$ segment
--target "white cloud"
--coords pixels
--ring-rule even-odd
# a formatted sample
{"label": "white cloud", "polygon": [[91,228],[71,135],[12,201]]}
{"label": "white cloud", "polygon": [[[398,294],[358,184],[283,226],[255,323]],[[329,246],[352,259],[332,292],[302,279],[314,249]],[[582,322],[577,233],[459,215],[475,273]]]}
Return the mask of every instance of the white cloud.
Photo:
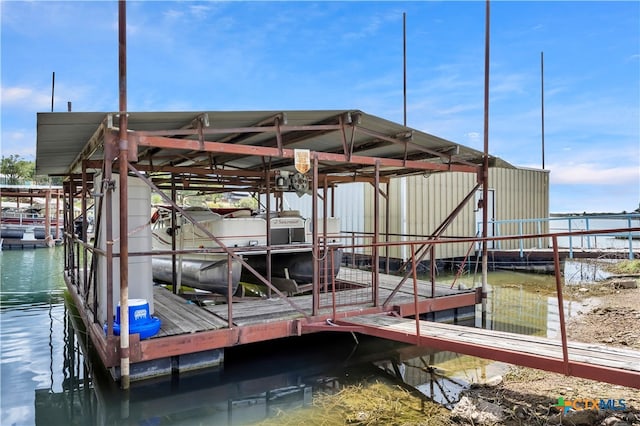
{"label": "white cloud", "polygon": [[24,86],[2,87],[0,89],[0,96],[2,107],[13,107],[24,108],[32,110],[44,110],[51,101],[50,92],[48,95],[46,91]]}
{"label": "white cloud", "polygon": [[559,164],[557,163],[548,165],[548,169],[551,170],[550,177],[551,184],[606,185],[631,185],[631,189],[635,186],[637,192],[640,183],[640,170],[637,165],[621,166],[608,166],[605,164],[587,163],[571,164]]}

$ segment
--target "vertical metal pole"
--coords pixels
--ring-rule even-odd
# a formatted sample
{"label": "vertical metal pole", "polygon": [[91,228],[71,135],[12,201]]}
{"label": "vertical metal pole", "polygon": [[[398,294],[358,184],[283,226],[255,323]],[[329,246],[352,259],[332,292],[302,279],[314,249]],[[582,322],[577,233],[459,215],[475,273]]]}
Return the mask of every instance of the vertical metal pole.
{"label": "vertical metal pole", "polygon": [[105,153],[109,153],[104,163],[104,175],[102,178],[100,190],[103,194],[105,207],[105,213],[104,217],[105,225],[106,265],[106,282],[107,326],[108,350],[115,349],[110,347],[111,340],[109,338],[113,336],[113,322],[114,318],[113,293],[113,196],[111,184],[113,178],[112,169],[112,154],[109,152],[113,150],[112,144],[114,138],[110,136],[105,142]]}
{"label": "vertical metal pole", "polygon": [[436,258],[435,249],[436,245],[432,243],[429,248],[430,266],[431,289],[431,297],[434,298],[436,297]]}
{"label": "vertical metal pole", "polygon": [[403,121],[405,128],[407,124],[407,88],[406,57],[406,12],[403,12],[403,103],[404,121]]}
{"label": "vertical metal pole", "polygon": [[233,270],[232,265],[233,259],[230,252],[227,257],[227,282],[228,286],[227,290],[228,320],[228,329],[232,328],[233,324],[233,294],[232,290],[233,274]]}
{"label": "vertical metal pole", "polygon": [[[631,231],[629,231],[628,238],[629,248],[629,252],[628,259],[630,260],[634,260],[633,243],[633,235]],[[632,228],[632,224],[631,215],[628,215],[627,220],[628,224],[628,228]]]}
{"label": "vertical metal pole", "polygon": [[561,336],[565,375],[569,375],[570,373],[568,353],[567,339],[565,322],[563,297],[562,290],[562,284],[560,276],[560,265],[557,236],[553,234],[552,238],[554,258],[554,264],[556,285],[558,304],[559,315]]}
{"label": "vertical metal pole", "polygon": [[411,259],[413,284],[414,300],[414,306],[416,325],[416,345],[419,345],[420,341],[420,325],[418,297],[417,278],[417,269],[415,253],[415,244],[411,244]]}
{"label": "vertical metal pole", "polygon": [[[331,284],[332,306],[332,317],[335,321],[336,317],[336,294],[335,281],[335,277],[332,272],[331,277]],[[335,267],[334,262],[334,249],[331,247],[329,247],[330,253],[329,261],[330,263],[330,270],[333,271]]]}
{"label": "vertical metal pole", "polygon": [[327,177],[325,174],[323,181],[323,248],[322,256],[323,256],[322,268],[324,279],[323,278],[324,283],[323,284],[325,293],[328,292],[329,278],[332,274],[330,275],[328,267],[328,262],[327,258],[328,252],[327,248],[328,242],[327,228],[328,226],[328,184]]}
{"label": "vertical metal pole", "polygon": [[569,256],[572,260],[573,258],[573,253],[572,234],[571,236],[572,228],[572,220],[569,216],[568,221],[568,232],[570,233],[569,238]]}
{"label": "vertical metal pole", "polygon": [[336,186],[334,185],[332,185],[330,190],[331,194],[331,217],[335,217],[335,196]]}
{"label": "vertical metal pole", "polygon": [[51,232],[51,214],[50,210],[51,196],[51,189],[47,189],[45,192],[45,231],[45,240],[47,244],[51,244],[53,247],[53,241],[51,241],[52,237]]}
{"label": "vertical metal pole", "polygon": [[71,176],[70,179],[70,206],[71,206],[69,215],[70,219],[72,237],[70,247],[70,266],[71,274],[73,281],[74,285],[78,286],[77,285],[76,265],[77,249],[75,240],[75,236],[73,228],[74,220],[74,211],[73,209],[75,202],[74,194],[76,189],[74,176]]}
{"label": "vertical metal pole", "polygon": [[318,241],[318,187],[318,157],[316,152],[313,152],[313,167],[312,198],[312,237],[313,269],[313,302],[312,315],[316,316],[319,310],[319,269],[318,260],[320,256],[319,254]]}
{"label": "vertical metal pole", "polygon": [[70,240],[65,233],[70,232],[69,231],[70,225],[69,215],[71,214],[68,212],[72,210],[70,192],[70,183],[68,180],[66,184],[63,183],[63,205],[68,206],[66,205],[70,206],[64,210],[64,230],[63,237],[65,241],[63,245],[64,249],[65,268],[65,272],[68,272],[69,266],[69,254]]}
{"label": "vertical metal pole", "polygon": [[[266,255],[266,278],[270,283],[272,280],[272,268],[271,231],[271,162],[269,162],[269,166],[266,173],[266,201],[265,199],[266,207],[266,242],[267,246]],[[271,287],[267,287],[267,295],[270,299],[272,291]],[[276,202],[275,197],[274,193],[274,202]]]}
{"label": "vertical metal pole", "polygon": [[[171,257],[172,261],[172,290],[173,294],[178,294],[178,284],[176,262],[177,257],[175,252],[176,250],[177,220],[177,215],[176,210],[172,205],[171,210],[171,226],[172,230],[171,239],[171,247],[172,253]],[[176,178],[174,172],[171,175],[171,199],[173,203],[176,203],[177,199]]]}
{"label": "vertical metal pole", "polygon": [[60,196],[61,198],[60,189],[56,190],[56,207],[55,220],[56,224],[55,231],[55,237],[58,241],[59,240],[61,236],[60,235]]}
{"label": "vertical metal pole", "polygon": [[51,102],[51,112],[55,111],[54,110],[54,101],[55,83],[55,72],[53,72],[52,75],[52,83]]}
{"label": "vertical metal pole", "polygon": [[[386,200],[385,209],[385,242],[387,243],[389,242],[390,220],[390,183],[386,183],[386,193],[385,202]],[[390,265],[389,267],[390,259],[390,252],[389,254],[390,249],[388,243],[385,247],[385,273],[388,274],[390,273]]]}
{"label": "vertical metal pole", "polygon": [[122,389],[129,389],[130,384],[129,345],[128,285],[128,163],[127,108],[126,31],[126,0],[119,0],[119,121],[119,161],[120,183],[119,187],[120,205],[120,325],[121,329],[120,338],[120,361],[121,385]]}
{"label": "vertical metal pole", "polygon": [[544,99],[544,57],[542,51],[540,57],[541,62],[540,67],[541,65],[541,139],[542,169],[545,170],[545,122]]}
{"label": "vertical metal pole", "polygon": [[489,62],[490,56],[490,1],[486,0],[485,46],[484,83],[484,142],[483,165],[482,175],[483,179],[482,187],[483,189],[483,226],[482,235],[483,239],[482,248],[482,326],[486,326],[487,289],[488,259],[488,242],[486,239],[488,235],[488,178],[489,156],[489,70],[490,66]]}
{"label": "vertical metal pole", "polygon": [[380,210],[380,194],[379,190],[380,180],[380,163],[377,159],[375,164],[374,191],[375,194],[374,199],[374,231],[373,235],[372,272],[372,291],[373,305],[377,307],[379,304],[378,297],[379,287],[379,249],[378,245],[379,239],[379,232],[380,222],[379,218]]}
{"label": "vertical metal pole", "polygon": [[[406,12],[403,12],[403,123],[406,128],[407,124],[407,75],[406,56],[407,58],[406,49]],[[400,204],[399,208],[401,227],[400,225],[402,237],[404,239],[407,232],[406,207],[407,183],[406,177],[400,177]],[[401,248],[401,262],[405,262],[407,255],[407,248],[405,244]],[[389,260],[387,256],[387,264],[386,273],[389,274],[389,268],[388,264]],[[410,246],[414,251],[414,245]]]}
{"label": "vertical metal pole", "polygon": [[[86,243],[88,243],[87,232],[88,225],[87,210],[87,193],[88,191],[86,162],[83,161],[82,166],[82,188],[81,207],[82,215],[83,215],[81,239]],[[84,294],[85,300],[88,300],[88,290],[89,274],[88,261],[88,250],[86,244],[83,248],[83,268],[84,272],[83,276],[84,288]]]}

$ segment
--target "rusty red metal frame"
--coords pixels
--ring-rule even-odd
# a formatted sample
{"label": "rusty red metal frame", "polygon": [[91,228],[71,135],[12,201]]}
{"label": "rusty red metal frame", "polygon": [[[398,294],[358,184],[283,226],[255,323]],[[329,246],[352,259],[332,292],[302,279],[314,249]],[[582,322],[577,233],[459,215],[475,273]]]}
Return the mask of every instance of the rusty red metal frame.
{"label": "rusty red metal frame", "polygon": [[[551,234],[554,257],[557,296],[558,300],[562,350],[563,355],[561,359],[554,357],[533,354],[515,350],[492,348],[474,343],[453,341],[438,337],[421,335],[419,314],[433,311],[433,301],[450,299],[454,296],[448,296],[419,301],[416,280],[417,274],[415,266],[416,261],[415,246],[421,242],[411,242],[411,257],[413,284],[414,305],[413,312],[406,308],[393,311],[403,317],[415,315],[416,325],[415,335],[380,327],[356,325],[346,322],[342,322],[337,318],[332,319],[330,328],[320,324],[302,325],[315,330],[355,331],[378,337],[442,350],[446,350],[519,365],[631,387],[640,388],[640,372],[577,362],[570,360],[566,333],[560,263],[557,238],[558,234]],[[483,296],[482,288],[477,288],[475,294],[464,296],[478,304]],[[603,230],[578,233],[583,234],[603,233]],[[460,302],[459,296],[455,296],[455,300],[450,307]],[[437,305],[439,309],[445,309],[446,303]],[[445,243],[435,239],[434,244]],[[487,241],[501,238],[486,238]],[[620,232],[619,228],[610,232]],[[632,232],[640,229],[633,227]],[[538,236],[528,236],[533,239]],[[517,238],[512,236],[505,239]],[[567,233],[573,235],[577,233]]]}
{"label": "rusty red metal frame", "polygon": [[[130,139],[136,141],[139,146],[149,146],[168,149],[200,150],[208,152],[270,157],[294,159],[294,149],[283,148],[281,153],[278,148],[262,147],[246,145],[237,145],[206,141],[202,145],[197,141],[158,136],[148,136],[143,132],[135,131],[128,135]],[[317,157],[318,161],[328,161],[342,163],[350,163],[365,166],[375,166],[377,162],[380,167],[392,167],[436,171],[455,171],[471,173],[477,173],[479,167],[475,166],[456,164],[444,164],[421,161],[404,160],[359,156],[353,155],[347,160],[348,155],[322,152],[313,152]],[[244,129],[224,129],[232,131]],[[316,127],[314,126],[297,126],[301,127]]]}
{"label": "rusty red metal frame", "polygon": [[543,370],[558,373],[636,388],[640,388],[640,372],[578,362],[554,357],[533,354],[507,349],[498,349],[468,342],[458,342],[439,337],[419,335],[415,336],[411,334],[396,332],[380,328],[363,326],[354,326],[350,323],[335,320],[335,326],[329,330],[349,332],[353,331],[381,338],[388,339],[435,349],[454,352]]}

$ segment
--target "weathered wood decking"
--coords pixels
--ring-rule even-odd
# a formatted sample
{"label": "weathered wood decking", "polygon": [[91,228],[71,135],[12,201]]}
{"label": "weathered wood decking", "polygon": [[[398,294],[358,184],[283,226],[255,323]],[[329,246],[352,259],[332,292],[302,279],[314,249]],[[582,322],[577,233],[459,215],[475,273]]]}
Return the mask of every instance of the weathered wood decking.
{"label": "weathered wood decking", "polygon": [[606,346],[576,342],[568,342],[568,362],[564,363],[562,343],[560,340],[440,323],[423,321],[419,321],[419,338],[415,320],[379,314],[370,314],[341,319],[336,324],[352,327],[359,327],[359,331],[371,335],[420,345],[450,351],[536,368],[543,368],[547,370],[636,388],[640,388],[640,351],[636,351]]}
{"label": "weathered wood decking", "polygon": [[[161,332],[153,338],[219,329],[228,327],[228,304],[200,306],[172,293],[163,287],[157,285],[154,289],[155,315],[162,320]],[[289,302],[281,298],[246,298],[240,302],[234,302],[232,308],[233,326],[237,327],[281,321],[304,319],[313,315],[312,302],[312,294],[288,297]],[[336,291],[336,311],[348,315],[357,315],[364,309],[374,306],[370,286],[372,273],[343,267],[338,276],[339,281],[359,285],[360,288]],[[413,306],[414,302],[412,281],[408,279],[391,301],[390,307],[398,307]],[[380,274],[380,287],[377,304],[383,303],[400,281],[401,277],[384,274]],[[474,290],[458,289],[451,289],[448,285],[438,284],[435,288],[436,297],[467,295],[461,306],[468,306],[473,304],[468,302],[475,294]],[[332,293],[322,293],[320,297],[318,315],[328,315],[332,313],[333,297]],[[422,301],[429,300],[432,292],[431,283],[418,280],[418,293]]]}
{"label": "weathered wood decking", "polygon": [[188,333],[192,333],[209,330],[214,330],[227,327],[227,322],[214,315],[212,315],[197,305],[188,301],[180,296],[174,294],[162,286],[154,286],[154,293],[155,315],[161,319],[161,327],[160,331],[155,338]]}

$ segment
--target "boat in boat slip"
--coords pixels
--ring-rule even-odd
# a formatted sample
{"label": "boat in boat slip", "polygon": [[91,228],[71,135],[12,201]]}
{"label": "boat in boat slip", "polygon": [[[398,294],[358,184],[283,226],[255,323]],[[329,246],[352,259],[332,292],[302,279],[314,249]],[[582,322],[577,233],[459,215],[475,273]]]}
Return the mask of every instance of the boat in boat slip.
{"label": "boat in boat slip", "polygon": [[[172,211],[169,207],[157,206],[152,219],[153,250],[170,251],[173,244],[180,253],[176,255],[176,275],[179,283],[196,288],[226,295],[229,283],[228,268],[230,258],[209,234],[214,235],[221,243],[230,248],[262,276],[266,275],[267,257],[267,215],[255,215],[248,209],[226,209],[216,210],[200,207],[184,208],[185,215],[176,211],[176,224],[172,225]],[[270,214],[270,242],[272,282],[283,290],[290,292],[302,284],[307,284],[312,281],[313,265],[312,225],[310,220],[302,217],[298,211],[283,211]],[[152,258],[152,268],[154,281],[173,283],[173,263],[171,255],[157,255]],[[251,272],[243,268],[240,261],[231,258],[232,277],[231,282],[233,294],[241,281],[260,282]],[[327,233],[332,243],[338,242],[339,218],[327,218]],[[341,251],[334,249],[333,272],[337,276],[341,260]],[[325,220],[320,220],[319,233]],[[211,252],[201,252],[208,248]]]}
{"label": "boat in boat slip", "polygon": [[[43,207],[32,206],[21,208],[5,206],[2,209],[0,224],[0,238],[23,240],[21,239],[38,240],[43,240],[46,238],[45,225],[46,219],[42,211]],[[56,226],[58,229],[58,235],[62,236],[62,228],[61,223],[58,227],[55,218],[51,218],[49,235],[56,236]]]}

